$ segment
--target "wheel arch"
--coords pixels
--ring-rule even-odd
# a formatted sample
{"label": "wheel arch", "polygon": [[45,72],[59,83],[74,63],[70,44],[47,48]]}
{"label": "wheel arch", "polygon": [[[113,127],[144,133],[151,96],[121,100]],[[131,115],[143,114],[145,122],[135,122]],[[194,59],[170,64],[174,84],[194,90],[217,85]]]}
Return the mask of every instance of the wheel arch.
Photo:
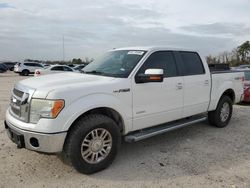
{"label": "wheel arch", "polygon": [[[224,89],[224,93],[223,91],[222,93],[218,99],[215,106],[214,106],[213,110],[215,110],[218,106],[219,103],[223,96],[227,96],[232,100],[233,104],[235,100],[235,93],[233,89],[229,88],[225,90]],[[212,111],[211,109],[210,111]]]}
{"label": "wheel arch", "polygon": [[231,84],[232,83],[226,83],[228,84],[224,84],[223,87],[217,88],[218,89],[213,88],[212,90],[210,102],[209,106],[208,111],[212,111],[216,109],[219,103],[219,102],[223,96],[227,96],[231,99],[234,104],[236,100],[236,95],[234,90]]}
{"label": "wheel arch", "polygon": [[92,114],[101,114],[107,116],[116,122],[116,123],[119,128],[121,133],[123,133],[125,129],[125,124],[123,119],[120,113],[113,109],[109,107],[98,107],[89,110],[79,115],[73,122],[69,128],[68,131],[69,133],[74,127],[74,126],[79,119],[87,115]]}
{"label": "wheel arch", "polygon": [[234,104],[235,100],[235,93],[233,89],[226,89],[228,90],[224,91],[220,98],[220,99],[224,96],[228,96],[232,101]]}
{"label": "wheel arch", "polygon": [[29,70],[25,68],[25,70],[24,68],[21,72],[27,71],[30,72]]}

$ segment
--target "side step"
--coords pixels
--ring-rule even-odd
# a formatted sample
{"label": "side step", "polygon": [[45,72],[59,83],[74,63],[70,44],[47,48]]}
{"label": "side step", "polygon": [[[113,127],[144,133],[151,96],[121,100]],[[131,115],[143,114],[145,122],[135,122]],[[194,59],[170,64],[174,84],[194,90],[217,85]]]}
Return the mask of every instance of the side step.
{"label": "side step", "polygon": [[130,143],[135,142],[161,134],[177,129],[193,124],[203,121],[207,119],[207,116],[201,115],[197,116],[195,116],[168,123],[141,130],[130,133],[129,134],[125,136],[125,141]]}

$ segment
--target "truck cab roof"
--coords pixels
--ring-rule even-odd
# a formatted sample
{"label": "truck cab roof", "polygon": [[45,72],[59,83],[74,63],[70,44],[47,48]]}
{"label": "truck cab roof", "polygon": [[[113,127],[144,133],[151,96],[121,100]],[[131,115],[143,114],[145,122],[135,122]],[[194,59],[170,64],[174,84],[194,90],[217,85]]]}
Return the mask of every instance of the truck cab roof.
{"label": "truck cab roof", "polygon": [[198,52],[198,50],[191,49],[179,48],[175,48],[167,46],[131,46],[131,47],[115,48],[110,51],[121,50],[136,50],[149,51],[162,50],[177,51],[183,51]]}

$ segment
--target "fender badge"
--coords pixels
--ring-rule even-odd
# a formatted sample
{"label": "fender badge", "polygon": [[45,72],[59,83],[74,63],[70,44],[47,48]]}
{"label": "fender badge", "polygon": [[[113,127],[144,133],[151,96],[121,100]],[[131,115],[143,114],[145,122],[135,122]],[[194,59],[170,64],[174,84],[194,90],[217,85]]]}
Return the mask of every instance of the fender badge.
{"label": "fender badge", "polygon": [[130,88],[125,88],[127,89],[122,89],[112,91],[115,93],[128,92],[130,92]]}

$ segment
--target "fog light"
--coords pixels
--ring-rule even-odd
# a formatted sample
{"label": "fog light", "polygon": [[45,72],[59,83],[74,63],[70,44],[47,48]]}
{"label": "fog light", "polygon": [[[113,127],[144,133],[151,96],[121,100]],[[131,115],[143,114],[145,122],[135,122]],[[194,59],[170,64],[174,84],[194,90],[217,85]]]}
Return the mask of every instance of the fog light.
{"label": "fog light", "polygon": [[38,139],[37,139],[33,137],[31,138],[30,139],[30,143],[32,146],[37,148],[38,146],[39,148],[39,144]]}

